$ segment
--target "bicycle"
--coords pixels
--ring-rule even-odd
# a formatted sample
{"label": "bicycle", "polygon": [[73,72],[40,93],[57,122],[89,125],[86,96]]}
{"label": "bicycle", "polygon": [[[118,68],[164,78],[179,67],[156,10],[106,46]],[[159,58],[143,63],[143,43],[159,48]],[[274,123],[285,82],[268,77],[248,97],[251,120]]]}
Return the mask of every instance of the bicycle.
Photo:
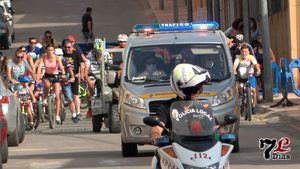
{"label": "bicycle", "polygon": [[[55,115],[56,109],[54,105],[55,103],[55,97],[56,97],[54,92],[53,85],[50,85],[49,92],[47,98],[46,97],[47,103],[47,112],[49,124],[49,128],[52,129],[54,129],[56,124],[55,120],[56,114]],[[62,97],[60,97],[61,101],[60,106],[61,107],[60,112],[60,119],[61,117],[60,125],[62,125],[62,123],[65,119],[66,114],[65,116],[64,101],[63,102]],[[51,84],[54,82],[52,81],[57,81],[61,82],[65,79],[63,79],[59,76],[55,76],[57,77],[52,77],[48,78]]]}
{"label": "bicycle", "polygon": [[[32,107],[33,106],[31,101],[30,99],[30,95],[29,95],[28,91],[22,91],[23,87],[19,82],[15,84],[17,87],[16,93],[20,103],[21,108],[21,112],[24,118],[24,123],[26,131],[30,131],[31,129],[31,125],[29,121],[29,116],[27,112],[25,109],[25,108],[29,109],[28,108],[33,110]],[[35,130],[38,128],[40,121],[40,112],[38,111],[32,111],[33,121],[33,126],[32,124],[33,130]],[[36,104],[36,103],[32,103],[34,104]]]}
{"label": "bicycle", "polygon": [[248,78],[244,79],[240,78],[237,78],[237,80],[239,83],[241,89],[239,90],[240,102],[240,111],[242,118],[243,116],[245,120],[251,121],[251,116],[253,112],[252,113],[253,103],[253,96],[250,85]]}
{"label": "bicycle", "polygon": [[40,84],[36,84],[34,93],[36,98],[36,104],[34,104],[33,109],[34,107],[34,111],[39,112],[40,116],[40,119],[43,124],[46,120],[46,114],[45,105],[43,105],[44,92],[43,91],[43,83],[38,83]]}

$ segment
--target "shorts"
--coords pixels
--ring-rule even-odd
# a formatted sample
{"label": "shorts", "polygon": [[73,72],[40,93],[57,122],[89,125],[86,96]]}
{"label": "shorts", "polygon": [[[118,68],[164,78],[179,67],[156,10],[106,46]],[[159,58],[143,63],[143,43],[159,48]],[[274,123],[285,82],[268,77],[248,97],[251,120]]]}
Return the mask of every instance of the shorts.
{"label": "shorts", "polygon": [[47,79],[52,83],[60,83],[59,79],[59,75],[57,74],[51,74],[45,73],[43,78],[46,79]]}
{"label": "shorts", "polygon": [[248,77],[249,83],[251,88],[256,88],[256,80],[254,76],[250,76]]}
{"label": "shorts", "polygon": [[71,84],[67,85],[62,86],[62,91],[67,101],[69,102],[73,101],[73,95],[72,97],[73,94],[72,93]]}
{"label": "shorts", "polygon": [[71,86],[72,94],[77,95],[79,95],[79,81],[77,77],[75,77],[75,80],[72,84],[71,82]]}

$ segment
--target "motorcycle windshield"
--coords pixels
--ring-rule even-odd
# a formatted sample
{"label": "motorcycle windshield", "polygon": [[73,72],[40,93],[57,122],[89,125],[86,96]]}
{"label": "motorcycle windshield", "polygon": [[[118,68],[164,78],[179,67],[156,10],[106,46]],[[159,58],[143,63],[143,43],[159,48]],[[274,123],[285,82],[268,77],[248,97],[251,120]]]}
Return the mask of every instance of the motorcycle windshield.
{"label": "motorcycle windshield", "polygon": [[172,129],[174,133],[174,134],[184,136],[196,136],[194,137],[208,136],[212,135],[214,132],[215,121],[212,112],[212,108],[210,102],[206,100],[191,100],[189,101],[176,101],[171,104],[170,113],[172,124]]}

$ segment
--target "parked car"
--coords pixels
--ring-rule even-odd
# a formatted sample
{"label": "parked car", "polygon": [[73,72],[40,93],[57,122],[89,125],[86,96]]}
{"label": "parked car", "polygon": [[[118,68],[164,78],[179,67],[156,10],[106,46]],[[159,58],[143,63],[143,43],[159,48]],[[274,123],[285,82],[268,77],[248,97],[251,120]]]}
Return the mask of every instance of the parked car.
{"label": "parked car", "polygon": [[[0,153],[1,151],[0,155],[0,159],[3,161],[0,163],[0,168],[2,168],[2,163],[6,163],[8,160],[8,151],[7,134],[7,121],[2,111],[2,108],[0,103]],[[2,97],[0,94],[0,102],[2,101]]]}
{"label": "parked car", "polygon": [[9,49],[10,44],[11,46],[12,40],[11,31],[10,26],[8,21],[9,19],[4,16],[3,11],[2,13],[0,9],[0,48],[3,49]]}
{"label": "parked car", "polygon": [[13,7],[9,7],[8,3],[5,1],[0,1],[0,10],[2,13],[2,10],[5,17],[8,21],[10,26],[11,38],[11,40],[14,40],[14,19],[13,14],[16,12],[11,8]]}
{"label": "parked car", "polygon": [[8,122],[8,146],[17,146],[24,140],[25,136],[25,132],[24,121],[20,108],[20,104],[17,97],[9,90],[8,83],[4,80],[2,76],[0,76],[0,95],[2,95],[2,100],[1,104],[3,113],[5,116]]}

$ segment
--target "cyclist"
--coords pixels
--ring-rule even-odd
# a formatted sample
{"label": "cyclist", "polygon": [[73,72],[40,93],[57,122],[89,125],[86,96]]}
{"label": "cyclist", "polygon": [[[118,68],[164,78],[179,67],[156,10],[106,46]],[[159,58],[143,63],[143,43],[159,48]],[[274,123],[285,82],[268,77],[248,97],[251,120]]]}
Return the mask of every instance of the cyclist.
{"label": "cyclist", "polygon": [[[238,55],[235,60],[233,66],[234,72],[237,76],[237,68],[242,71],[243,67],[246,71],[246,75],[248,78],[253,94],[253,110],[256,106],[257,101],[256,96],[257,92],[256,91],[256,81],[254,75],[253,77],[254,71],[253,67],[255,67],[256,71],[256,74],[259,75],[261,74],[261,71],[256,59],[253,55],[250,55],[250,49],[248,45],[244,44],[241,48],[241,55]],[[241,73],[240,76],[243,76]]]}
{"label": "cyclist", "polygon": [[28,86],[28,83],[31,82],[31,79],[26,76],[19,76],[18,81],[19,81],[21,85],[17,92],[18,94],[18,98],[22,101],[24,105],[23,105],[26,110],[25,110],[28,115],[29,127],[29,131],[33,131],[34,130],[33,121],[33,115],[31,109],[32,104],[31,106],[30,98],[31,98],[33,103],[37,102],[36,101],[34,95],[32,91]]}
{"label": "cyclist", "polygon": [[98,89],[96,94],[99,94],[100,90],[101,69],[101,62],[100,60],[102,55],[101,51],[101,47],[100,42],[98,39],[95,39],[94,47],[92,51],[90,51],[87,55],[86,68],[87,68],[85,73],[86,77],[86,80],[88,84],[88,98],[89,108],[86,114],[86,118],[90,118],[92,116],[91,101],[92,94],[94,93],[94,86],[97,85],[97,89]]}
{"label": "cyclist", "polygon": [[[125,48],[127,44],[128,38],[129,37],[125,34],[119,34],[117,38],[119,45],[113,48]],[[123,61],[120,63],[120,71],[119,69],[117,76],[119,80],[120,78],[122,73]]]}
{"label": "cyclist", "polygon": [[53,46],[48,44],[45,49],[46,49],[46,54],[42,56],[39,63],[38,68],[37,74],[41,74],[42,65],[44,65],[45,69],[45,73],[43,78],[45,98],[47,98],[48,93],[50,88],[50,85],[53,85],[54,92],[56,97],[55,98],[55,103],[56,111],[55,113],[56,117],[55,119],[57,123],[60,123],[61,121],[59,113],[60,111],[60,90],[61,88],[59,79],[59,74],[58,70],[60,70],[62,74],[61,77],[65,79],[65,71],[61,61],[54,53],[54,48]]}
{"label": "cyclist", "polygon": [[37,39],[34,37],[30,37],[28,41],[29,45],[26,46],[26,51],[28,55],[30,55],[33,60],[34,63],[39,57],[41,48],[40,48],[36,46],[37,42]]}
{"label": "cyclist", "polygon": [[20,46],[19,48],[24,54],[24,59],[27,60],[27,61],[29,64],[33,72],[35,73],[35,67],[34,62],[30,54],[29,56],[27,53],[26,47],[24,46]]}
{"label": "cyclist", "polygon": [[230,50],[232,58],[233,63],[236,57],[236,55],[240,55],[241,53],[241,46],[245,44],[249,47],[250,53],[252,55],[254,55],[254,52],[252,46],[246,42],[243,35],[241,34],[237,34],[235,37],[235,43],[232,44],[230,48]]}
{"label": "cyclist", "polygon": [[24,53],[21,49],[17,49],[15,53],[15,58],[11,59],[10,58],[7,62],[7,78],[10,83],[11,83],[13,88],[14,88],[14,86],[18,81],[18,77],[25,74],[27,71],[32,77],[34,81],[35,79],[35,75],[33,71],[30,67],[28,63],[24,58]]}
{"label": "cyclist", "polygon": [[119,34],[117,38],[117,40],[119,44],[120,45],[113,47],[116,48],[125,48],[126,45],[128,40],[128,36],[125,34]]}
{"label": "cyclist", "polygon": [[79,86],[80,82],[83,78],[84,77],[82,72],[84,72],[80,70],[84,70],[85,63],[83,62],[85,61],[81,54],[77,51],[75,50],[73,45],[71,44],[73,43],[68,40],[65,40],[63,44],[64,49],[65,49],[64,53],[64,57],[66,60],[67,64],[70,64],[73,72],[74,73],[75,81],[73,82],[71,82],[71,86],[73,97],[73,99],[75,106],[78,118],[82,117],[81,116],[80,111],[80,100],[78,94],[79,96]]}
{"label": "cyclist", "polygon": [[55,50],[55,55],[60,56],[61,56],[61,60],[65,69],[66,74],[67,78],[63,81],[61,83],[62,87],[62,91],[65,97],[68,102],[68,104],[70,111],[72,115],[72,118],[71,118],[74,123],[77,123],[79,119],[78,118],[76,112],[75,105],[73,99],[71,85],[75,80],[74,74],[72,70],[71,64],[66,62],[68,61],[67,60],[64,56],[63,58],[63,53],[62,49],[58,48],[56,49]]}
{"label": "cyclist", "polygon": [[[179,64],[175,67],[170,76],[170,81],[172,89],[176,94],[178,96],[174,99],[172,99],[161,105],[157,110],[157,115],[160,120],[164,124],[166,128],[170,129],[172,128],[170,114],[170,106],[174,101],[181,100],[196,100],[198,95],[203,91],[203,85],[210,81],[210,75],[207,70],[204,69],[198,66],[193,65],[184,63],[185,64]],[[152,140],[153,141],[165,134],[164,130],[161,126],[156,126],[151,128],[151,131],[150,136]]]}

